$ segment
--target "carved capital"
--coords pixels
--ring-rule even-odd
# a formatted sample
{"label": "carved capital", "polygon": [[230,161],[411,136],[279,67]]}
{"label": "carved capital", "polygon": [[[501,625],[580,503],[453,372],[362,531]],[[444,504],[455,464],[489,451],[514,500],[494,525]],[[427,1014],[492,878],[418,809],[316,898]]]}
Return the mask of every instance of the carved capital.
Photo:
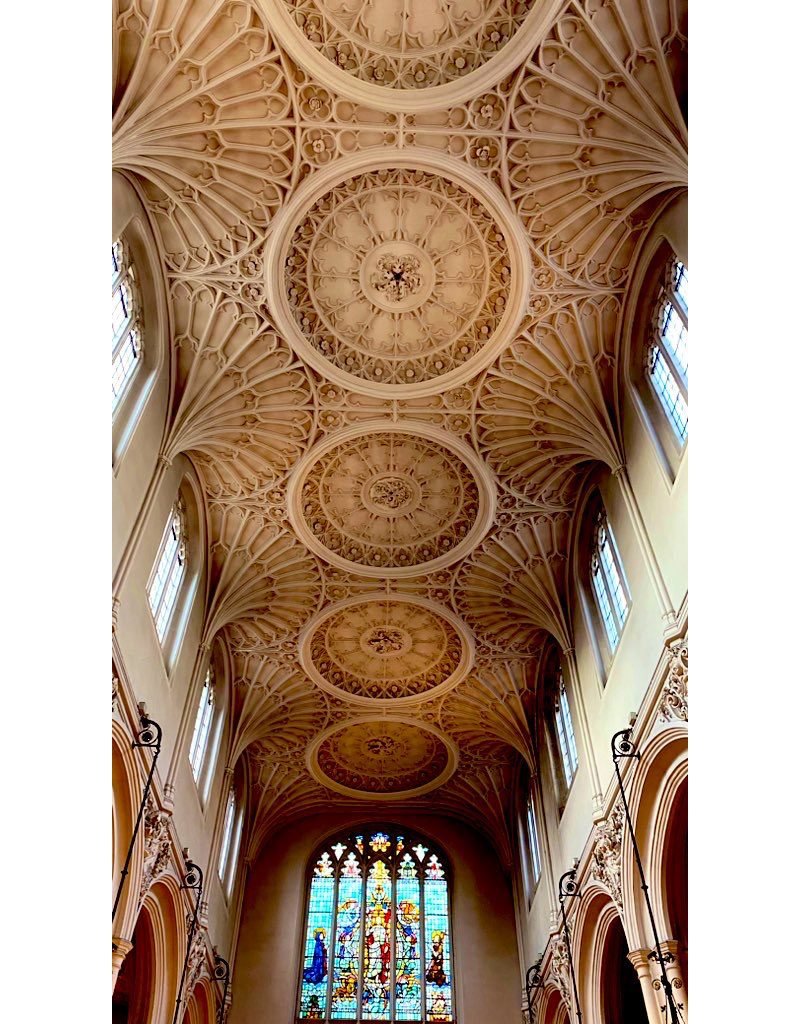
{"label": "carved capital", "polygon": [[669,665],[667,678],[663,689],[659,707],[659,718],[664,721],[676,720],[688,723],[688,639],[680,638],[668,643],[669,659]]}
{"label": "carved capital", "polygon": [[595,845],[593,853],[592,877],[608,890],[622,914],[622,901],[621,870],[621,851],[624,817],[623,806],[619,802],[612,810],[607,819],[595,826]]}
{"label": "carved capital", "polygon": [[571,991],[569,961],[566,941],[562,935],[554,940],[553,952],[550,965],[549,979],[558,989],[566,1005],[571,1007]]}
{"label": "carved capital", "polygon": [[169,812],[159,809],[149,793],[143,822],[144,848],[143,870],[139,896],[140,904],[151,885],[167,870],[170,855]]}

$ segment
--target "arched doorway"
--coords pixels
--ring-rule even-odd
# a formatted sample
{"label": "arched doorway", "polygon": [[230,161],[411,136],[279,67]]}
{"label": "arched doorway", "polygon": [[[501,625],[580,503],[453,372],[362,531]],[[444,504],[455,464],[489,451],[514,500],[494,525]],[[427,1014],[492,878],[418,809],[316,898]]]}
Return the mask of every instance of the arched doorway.
{"label": "arched doorway", "polygon": [[112,997],[112,1024],[149,1024],[152,1016],[155,970],[155,943],[152,922],[147,910],[143,909],[137,922],[132,938],[132,946],[121,966]]}
{"label": "arched doorway", "polygon": [[664,906],[672,937],[677,943],[677,953],[684,983],[688,987],[688,783],[686,779],[676,793],[669,819],[664,848]]}
{"label": "arched doorway", "polygon": [[628,959],[628,947],[620,917],[615,917],[608,927],[602,959],[601,976],[601,1002],[602,1024],[648,1024],[648,1017],[640,984],[635,969]]}

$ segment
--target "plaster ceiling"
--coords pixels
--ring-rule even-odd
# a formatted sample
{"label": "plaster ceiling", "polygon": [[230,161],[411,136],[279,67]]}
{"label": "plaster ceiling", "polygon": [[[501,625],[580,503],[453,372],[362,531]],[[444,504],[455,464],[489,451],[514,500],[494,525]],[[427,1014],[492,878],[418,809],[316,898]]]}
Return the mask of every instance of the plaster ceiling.
{"label": "plaster ceiling", "polygon": [[235,680],[234,756],[250,759],[254,815],[251,856],[275,828],[322,806],[364,810],[381,801],[457,816],[487,833],[506,862],[510,857],[513,779],[521,761],[533,764],[529,713],[532,686],[548,643],[572,646],[567,600],[567,561],[576,496],[589,468],[623,462],[617,402],[621,314],[631,259],[654,216],[686,186],[685,11],[681,0],[436,0],[116,0],[113,166],[133,180],[153,222],[166,275],[174,342],[174,398],[163,456],[191,458],[207,493],[210,582],[205,637],[225,644]]}

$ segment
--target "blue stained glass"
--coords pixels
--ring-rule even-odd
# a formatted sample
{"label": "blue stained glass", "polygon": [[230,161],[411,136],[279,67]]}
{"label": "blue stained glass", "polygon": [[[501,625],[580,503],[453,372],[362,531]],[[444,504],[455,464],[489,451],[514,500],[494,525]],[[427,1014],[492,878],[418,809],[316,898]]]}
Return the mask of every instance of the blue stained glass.
{"label": "blue stained glass", "polygon": [[340,1020],[354,1020],[357,1013],[360,932],[364,882],[361,877],[343,876],[340,880],[336,924],[336,934],[333,961],[333,977],[330,1018]]}
{"label": "blue stained glass", "polygon": [[300,1011],[301,1019],[324,1020],[327,1006],[328,944],[333,914],[334,888],[334,877],[330,876],[316,876],[312,879],[309,903],[308,923],[304,953],[303,976]]}
{"label": "blue stained glass", "polygon": [[367,883],[364,946],[364,966],[362,1000],[362,1020],[389,1020],[391,1011],[391,966],[392,886],[391,878],[383,861],[377,861],[371,866]]}
{"label": "blue stained glass", "polygon": [[[452,990],[447,881],[442,877],[432,877],[428,876],[424,883],[426,982],[426,1022],[452,1022]],[[434,875],[440,875],[441,868],[437,866],[434,871]]]}
{"label": "blue stained glass", "polygon": [[408,859],[407,866],[401,865],[400,876],[397,881],[396,955],[395,1004],[395,1020],[400,1021],[419,1021],[421,1017],[420,954],[420,885],[413,862]]}

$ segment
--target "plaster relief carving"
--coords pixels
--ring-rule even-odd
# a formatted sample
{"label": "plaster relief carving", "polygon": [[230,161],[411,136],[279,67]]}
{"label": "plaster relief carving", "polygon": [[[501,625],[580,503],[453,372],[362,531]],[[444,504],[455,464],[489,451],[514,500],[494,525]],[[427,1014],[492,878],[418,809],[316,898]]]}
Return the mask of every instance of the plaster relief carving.
{"label": "plaster relief carving", "polygon": [[606,820],[595,827],[595,845],[593,853],[593,863],[592,876],[608,890],[621,913],[623,912],[621,874],[621,851],[624,820],[624,811],[622,805],[618,802]]}
{"label": "plaster relief carving", "polygon": [[485,520],[489,499],[488,485],[456,451],[429,437],[406,431],[380,429],[366,432],[324,446],[317,457],[313,451],[304,466],[299,466],[291,481],[290,515],[296,530],[309,546],[333,565],[358,573],[394,578],[453,563],[470,544]]}
{"label": "plaster relief carving", "polygon": [[572,995],[567,945],[564,936],[560,935],[554,940],[553,951],[550,966],[550,979],[557,987],[566,1006],[570,1007],[572,1003]]}
{"label": "plaster relief carving", "polygon": [[668,673],[659,708],[659,716],[663,721],[675,720],[688,722],[688,639],[681,638],[673,641],[668,645],[670,654]]}
{"label": "plaster relief carving", "polygon": [[470,362],[492,339],[504,319],[512,273],[511,256],[503,230],[483,203],[461,186],[439,175],[417,170],[389,167],[353,176],[324,193],[306,213],[292,233],[285,264],[285,287],[291,311],[303,341],[336,369],[374,385],[404,387],[434,381]]}
{"label": "plaster relief carving", "polygon": [[455,685],[470,667],[469,641],[463,625],[456,626],[453,616],[439,613],[431,602],[406,596],[376,597],[365,595],[324,613],[319,623],[310,630],[301,647],[301,660],[312,678],[333,692],[364,698],[395,701],[440,692]]}
{"label": "plaster relief carving", "polygon": [[142,825],[144,840],[144,851],[139,898],[140,903],[151,886],[167,869],[169,865],[171,843],[169,828],[170,813],[158,809],[152,794],[148,794]]}
{"label": "plaster relief carving", "polygon": [[431,789],[445,780],[444,775],[451,763],[451,756],[445,743],[434,733],[405,721],[395,721],[387,719],[345,725],[322,739],[313,756],[318,778],[325,784],[355,795],[394,796]]}
{"label": "plaster relief carving", "polygon": [[331,0],[277,0],[286,10],[304,39],[328,61],[347,74],[366,82],[394,90],[421,90],[459,79],[485,64],[500,52],[514,36],[535,4],[535,0],[375,0]]}

